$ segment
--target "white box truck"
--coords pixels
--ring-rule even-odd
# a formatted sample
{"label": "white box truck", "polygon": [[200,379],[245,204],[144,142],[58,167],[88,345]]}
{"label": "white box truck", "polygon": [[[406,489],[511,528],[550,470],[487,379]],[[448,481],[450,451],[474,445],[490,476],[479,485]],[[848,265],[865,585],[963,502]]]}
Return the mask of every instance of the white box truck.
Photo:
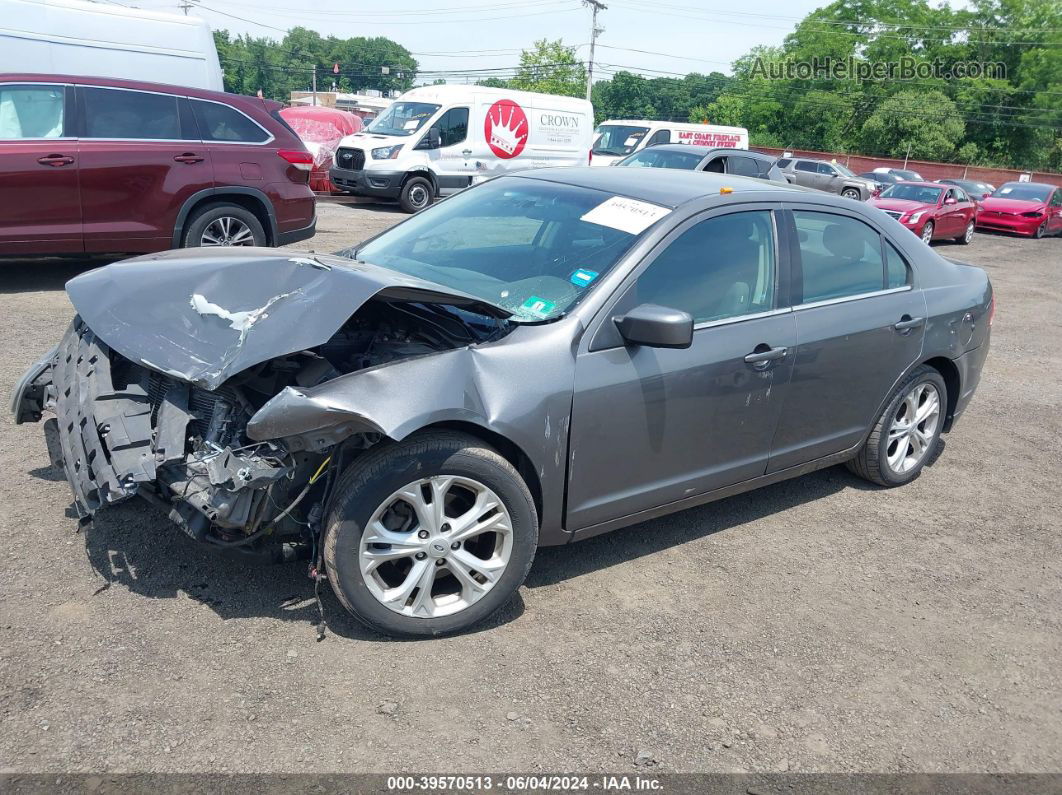
{"label": "white box truck", "polygon": [[224,90],[221,71],[212,32],[205,21],[198,17],[130,8],[119,5],[68,0],[0,0],[0,73],[26,73],[123,78],[220,91]]}
{"label": "white box truck", "polygon": [[398,201],[406,212],[417,212],[439,198],[508,171],[554,166],[588,165],[594,115],[591,104],[583,99],[478,86],[440,85],[415,88],[401,95],[363,131],[344,138],[338,146],[330,178],[338,188],[354,195]]}
{"label": "white box truck", "polygon": [[744,128],[696,123],[684,123],[641,120],[609,120],[600,124],[594,132],[591,166],[609,166],[635,152],[650,146],[662,144],[675,143],[714,147],[748,149],[749,141],[748,131]]}

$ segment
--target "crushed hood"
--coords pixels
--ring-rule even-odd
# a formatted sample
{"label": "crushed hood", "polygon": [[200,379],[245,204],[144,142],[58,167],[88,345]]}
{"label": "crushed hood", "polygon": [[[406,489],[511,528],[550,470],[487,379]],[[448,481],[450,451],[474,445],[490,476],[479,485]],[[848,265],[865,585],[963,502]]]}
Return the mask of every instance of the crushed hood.
{"label": "crushed hood", "polygon": [[120,355],[150,368],[212,390],[233,375],[262,362],[326,343],[361,306],[374,297],[394,301],[435,302],[461,306],[496,317],[509,317],[505,310],[449,288],[347,258],[270,249],[236,247],[171,251],[118,262],[78,276],[65,285],[76,311],[97,336]]}

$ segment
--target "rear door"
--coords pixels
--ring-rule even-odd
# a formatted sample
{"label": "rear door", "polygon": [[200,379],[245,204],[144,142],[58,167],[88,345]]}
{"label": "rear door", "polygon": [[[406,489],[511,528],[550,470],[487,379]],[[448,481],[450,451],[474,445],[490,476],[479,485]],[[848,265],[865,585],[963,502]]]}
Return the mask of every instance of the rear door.
{"label": "rear door", "polygon": [[768,473],[850,449],[862,441],[899,376],[921,355],[926,313],[925,299],[914,281],[914,274],[897,249],[875,229],[855,215],[836,210],[824,211],[821,206],[793,204],[787,218],[798,244],[791,285],[797,340],[791,379],[772,448]]}
{"label": "rear door", "polygon": [[1047,210],[1049,215],[1048,220],[1049,226],[1049,230],[1056,232],[1062,232],[1062,188],[1055,188],[1049,201]]}
{"label": "rear door", "polygon": [[819,188],[819,180],[817,168],[817,164],[811,161],[797,160],[794,164],[792,174],[794,183],[801,186]]}
{"label": "rear door", "polygon": [[213,187],[214,182],[209,153],[199,138],[186,98],[164,93],[94,86],[77,86],[80,138],[80,187],[86,252],[146,252],[171,248],[177,215],[185,201],[198,191]]}
{"label": "rear door", "polygon": [[78,144],[72,128],[73,89],[59,84],[0,84],[0,254],[43,254],[76,253],[83,251],[81,208],[78,186]]}

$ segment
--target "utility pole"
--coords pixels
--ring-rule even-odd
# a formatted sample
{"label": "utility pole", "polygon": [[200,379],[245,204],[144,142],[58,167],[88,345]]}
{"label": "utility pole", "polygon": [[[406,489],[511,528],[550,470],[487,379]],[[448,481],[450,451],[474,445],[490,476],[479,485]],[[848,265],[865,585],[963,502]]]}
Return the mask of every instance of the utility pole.
{"label": "utility pole", "polygon": [[315,108],[317,105],[317,68],[315,63],[312,70],[312,90],[313,98],[312,103]]}
{"label": "utility pole", "polygon": [[583,4],[590,7],[592,11],[592,22],[589,60],[587,73],[586,94],[586,98],[589,102],[591,98],[593,67],[595,53],[596,38],[604,29],[597,26],[597,16],[599,11],[606,10],[608,7],[598,0],[582,0]]}
{"label": "utility pole", "polygon": [[183,10],[185,16],[187,16],[189,12],[190,8],[194,7],[194,3],[193,0],[181,0],[183,1],[178,3],[178,7]]}

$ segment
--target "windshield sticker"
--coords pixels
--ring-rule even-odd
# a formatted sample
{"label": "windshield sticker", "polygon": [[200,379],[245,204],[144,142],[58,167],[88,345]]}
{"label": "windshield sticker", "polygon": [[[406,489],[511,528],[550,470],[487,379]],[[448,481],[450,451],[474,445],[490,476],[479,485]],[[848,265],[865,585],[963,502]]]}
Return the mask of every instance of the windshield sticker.
{"label": "windshield sticker", "polygon": [[658,220],[671,212],[669,208],[628,198],[615,196],[602,203],[582,216],[581,220],[626,232],[633,235],[639,234]]}
{"label": "windshield sticker", "polygon": [[548,316],[555,308],[555,303],[540,298],[536,296],[530,296],[521,306],[520,308],[537,317],[544,318]]}
{"label": "windshield sticker", "polygon": [[579,287],[588,287],[597,277],[599,272],[595,271],[582,269],[578,269],[571,274],[570,279],[571,283]]}
{"label": "windshield sticker", "polygon": [[418,118],[415,118],[407,120],[402,127],[407,130],[413,130],[417,129],[421,122]]}
{"label": "windshield sticker", "polygon": [[1000,190],[1001,194],[1005,194],[1010,193],[1013,189],[1009,187],[1005,187]]}

